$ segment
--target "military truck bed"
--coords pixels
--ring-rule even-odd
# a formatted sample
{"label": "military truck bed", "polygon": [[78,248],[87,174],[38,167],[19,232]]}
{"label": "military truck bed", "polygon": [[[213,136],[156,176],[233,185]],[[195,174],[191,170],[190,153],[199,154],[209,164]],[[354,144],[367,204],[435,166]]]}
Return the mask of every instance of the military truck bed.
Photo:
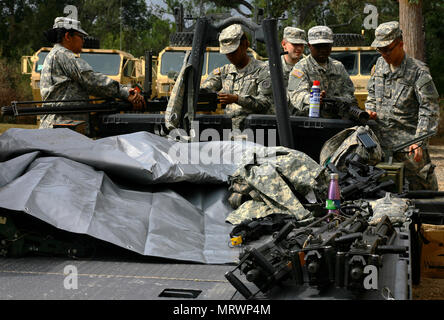
{"label": "military truck bed", "polygon": [[[67,299],[94,300],[130,300],[177,299],[183,297],[194,300],[187,292],[173,290],[173,297],[159,297],[165,289],[176,289],[201,290],[201,292],[195,299],[213,299],[228,300],[232,298],[236,291],[224,277],[225,272],[233,268],[233,266],[225,265],[208,265],[167,263],[132,261],[92,260],[77,260],[49,257],[27,257],[23,258],[0,258],[0,299],[40,300]],[[72,266],[76,267],[78,273],[77,282],[77,290],[70,276],[74,275]]]}
{"label": "military truck bed", "polygon": [[[225,273],[234,269],[236,265],[209,265],[193,263],[182,263],[171,260],[139,256],[135,254],[127,255],[117,247],[115,256],[102,256],[92,259],[78,259],[42,256],[29,256],[18,258],[0,258],[0,300],[172,300],[246,300],[225,278]],[[254,298],[262,300],[308,300],[312,299],[345,300],[380,300],[390,298],[405,300],[411,299],[412,269],[409,249],[409,254],[404,256],[393,254],[384,255],[378,290],[367,290],[358,294],[343,288],[337,288],[333,285],[322,291],[308,285],[296,286],[290,280],[276,287],[266,294],[260,293]],[[409,232],[399,232],[394,244],[410,247],[410,239]],[[256,287],[236,272],[240,280],[253,292],[259,291]]]}

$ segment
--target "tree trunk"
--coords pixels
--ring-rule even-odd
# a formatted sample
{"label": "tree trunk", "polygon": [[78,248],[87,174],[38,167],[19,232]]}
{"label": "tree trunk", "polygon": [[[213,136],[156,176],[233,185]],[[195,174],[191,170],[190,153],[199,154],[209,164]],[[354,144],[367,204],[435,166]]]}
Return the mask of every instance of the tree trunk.
{"label": "tree trunk", "polygon": [[419,3],[410,3],[409,0],[399,0],[399,19],[400,27],[403,32],[403,36],[404,48],[407,54],[412,57],[425,62],[424,38],[422,8],[422,0],[416,1]]}

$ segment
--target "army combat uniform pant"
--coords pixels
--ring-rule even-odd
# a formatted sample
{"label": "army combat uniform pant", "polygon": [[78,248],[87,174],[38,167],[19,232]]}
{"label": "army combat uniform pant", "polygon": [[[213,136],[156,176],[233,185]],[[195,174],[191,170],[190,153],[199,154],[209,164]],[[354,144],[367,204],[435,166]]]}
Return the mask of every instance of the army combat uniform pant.
{"label": "army combat uniform pant", "polygon": [[434,171],[435,165],[431,161],[428,149],[423,148],[423,157],[420,162],[416,162],[413,158],[413,156],[409,156],[408,152],[395,154],[394,159],[395,162],[403,162],[405,166],[404,171],[404,175],[409,183],[409,191],[420,190],[425,190],[438,191],[438,184],[436,175]]}

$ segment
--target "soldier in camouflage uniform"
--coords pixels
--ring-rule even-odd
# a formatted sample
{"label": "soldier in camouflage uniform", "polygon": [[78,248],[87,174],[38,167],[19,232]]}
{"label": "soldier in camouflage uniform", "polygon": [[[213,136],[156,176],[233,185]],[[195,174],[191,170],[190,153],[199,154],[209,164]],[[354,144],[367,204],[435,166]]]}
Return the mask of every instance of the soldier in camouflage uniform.
{"label": "soldier in camouflage uniform", "polygon": [[[374,73],[368,83],[368,95],[365,107],[371,118],[375,120],[378,125],[374,129],[383,149],[395,146],[431,131],[437,131],[439,116],[439,105],[438,100],[439,96],[427,66],[422,62],[408,56],[404,51],[403,47],[402,32],[397,21],[392,21],[380,25],[375,31],[375,39],[372,44],[382,56],[377,61]],[[407,152],[395,154],[393,160],[405,163],[405,175],[409,182],[410,190],[438,190],[437,181],[427,148],[428,144],[426,140],[424,143],[413,144],[409,147]]]}
{"label": "soldier in camouflage uniform", "polygon": [[283,39],[281,43],[284,52],[289,52],[286,54],[281,56],[283,70],[284,84],[286,88],[288,85],[289,75],[295,64],[305,57],[303,54],[304,49],[304,45],[307,44],[306,39],[305,31],[301,29],[293,27],[286,27],[284,30]]}
{"label": "soldier in camouflage uniform", "polygon": [[[134,90],[123,86],[119,83],[100,73],[94,72],[89,64],[78,56],[83,46],[84,38],[88,34],[81,27],[79,21],[63,17],[56,18],[52,29],[46,32],[46,36],[51,42],[56,43],[53,48],[49,53],[44,62],[41,74],[40,89],[43,101],[48,100],[88,100],[90,94],[99,97],[104,97],[121,98],[130,101],[136,109],[140,109],[144,102],[143,97]],[[64,120],[79,120],[88,121],[88,114],[67,114],[65,115],[46,115],[41,118],[40,128],[52,128],[53,124],[58,123]],[[69,103],[48,103],[44,105],[55,107],[69,105]],[[88,127],[85,133],[89,133]]]}
{"label": "soldier in camouflage uniform", "polygon": [[333,34],[330,28],[323,26],[315,26],[308,31],[308,41],[311,54],[296,64],[290,74],[287,93],[290,104],[291,114],[301,116],[308,116],[310,92],[314,80],[320,81],[321,93],[321,117],[328,118],[338,118],[338,111],[328,110],[322,106],[322,99],[327,98],[340,97],[344,98],[350,102],[357,105],[357,101],[354,95],[354,86],[345,68],[341,62],[330,58],[331,50],[333,42]]}
{"label": "soldier in camouflage uniform", "polygon": [[274,113],[274,107],[272,101],[272,90],[270,76],[267,64],[252,57],[247,54],[249,42],[240,24],[235,24],[223,29],[219,37],[220,49],[220,53],[225,54],[231,63],[215,69],[201,86],[202,91],[217,91],[219,100],[222,104],[226,104],[225,112],[232,116],[232,129],[244,130],[243,123],[245,118],[250,114],[270,114]]}

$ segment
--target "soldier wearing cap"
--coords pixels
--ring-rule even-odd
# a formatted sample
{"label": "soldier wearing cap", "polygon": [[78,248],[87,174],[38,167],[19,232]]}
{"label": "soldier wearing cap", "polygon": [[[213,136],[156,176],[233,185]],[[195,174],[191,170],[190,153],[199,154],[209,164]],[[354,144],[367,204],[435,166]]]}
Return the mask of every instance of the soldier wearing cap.
{"label": "soldier wearing cap", "polygon": [[[130,101],[135,109],[140,109],[144,103],[143,97],[136,91],[123,86],[118,82],[100,73],[94,72],[89,64],[78,56],[82,49],[84,41],[84,37],[89,35],[81,28],[80,21],[64,17],[57,17],[55,21],[52,29],[48,30],[45,34],[49,41],[55,44],[47,56],[44,62],[41,74],[40,89],[41,95],[43,100],[89,100],[89,95],[93,95],[97,97],[104,97],[121,98]],[[88,114],[77,114],[55,115],[43,115],[39,128],[52,128],[53,124],[66,120],[79,120],[88,121]],[[58,103],[48,103],[44,106],[51,106],[55,107],[69,105],[69,103],[56,102]],[[88,126],[85,133],[89,134],[89,128]]]}
{"label": "soldier wearing cap", "polygon": [[304,45],[307,44],[306,39],[305,31],[301,29],[293,27],[286,27],[284,30],[283,39],[281,43],[283,50],[288,53],[281,56],[283,69],[284,82],[286,88],[288,84],[289,75],[295,64],[300,61],[303,57]]}
{"label": "soldier wearing cap", "polygon": [[[374,73],[368,83],[368,95],[365,107],[371,118],[375,120],[377,125],[374,129],[383,149],[390,148],[422,135],[428,132],[437,130],[439,118],[439,105],[438,100],[439,96],[427,66],[422,62],[407,55],[403,48],[402,32],[397,21],[380,24],[375,31],[375,39],[372,44],[381,55],[376,64]],[[409,183],[409,190],[438,190],[437,181],[427,148],[428,142],[412,144],[407,152],[394,154],[394,161],[405,162],[405,175]]]}
{"label": "soldier wearing cap", "polygon": [[330,58],[333,41],[333,34],[330,28],[323,26],[314,26],[308,32],[308,44],[310,51],[310,55],[298,62],[294,67],[290,74],[287,92],[290,103],[291,112],[293,115],[308,116],[310,92],[314,80],[320,81],[321,93],[321,117],[330,118],[344,117],[347,115],[339,114],[333,110],[326,110],[322,105],[322,99],[326,98],[341,97],[357,105],[357,101],[354,95],[354,86],[345,68],[341,62]]}
{"label": "soldier wearing cap", "polygon": [[232,116],[232,128],[242,130],[244,119],[250,114],[262,114],[273,113],[274,109],[272,101],[272,91],[269,71],[266,63],[255,59],[247,54],[247,50],[249,46],[249,42],[245,33],[240,24],[234,24],[222,30],[219,37],[220,53],[225,54],[228,59],[231,63],[215,69],[201,86],[201,89],[205,91],[217,91],[219,100],[222,104],[226,104],[225,112]]}

